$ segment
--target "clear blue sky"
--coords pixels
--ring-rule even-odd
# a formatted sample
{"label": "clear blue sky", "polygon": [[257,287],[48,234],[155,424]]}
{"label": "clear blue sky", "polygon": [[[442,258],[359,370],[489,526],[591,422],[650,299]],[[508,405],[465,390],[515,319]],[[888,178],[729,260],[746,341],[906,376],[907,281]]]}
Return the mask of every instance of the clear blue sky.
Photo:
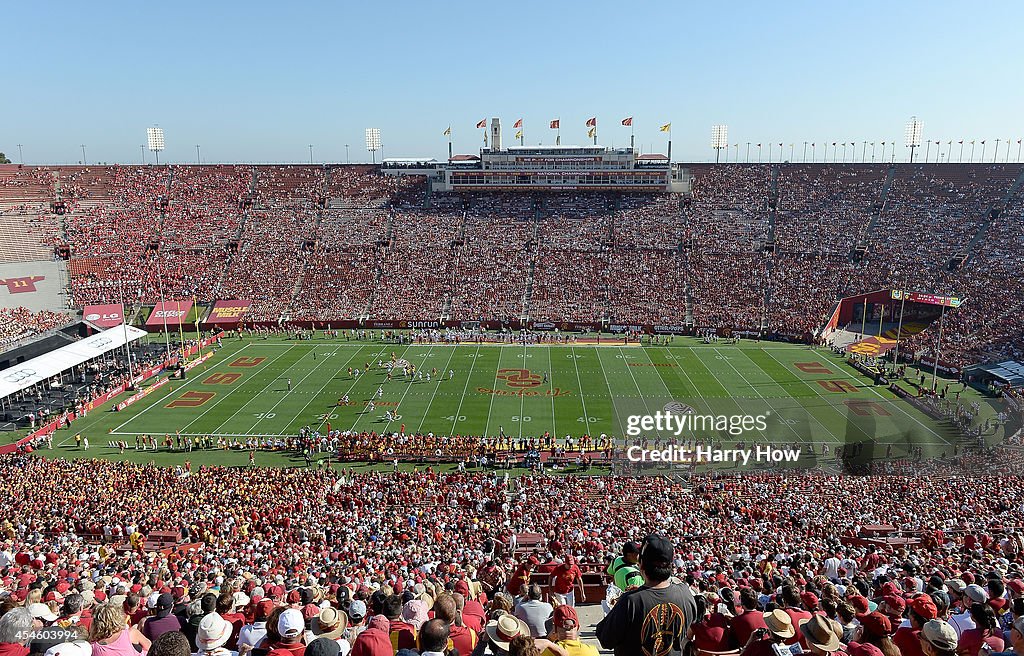
{"label": "clear blue sky", "polygon": [[882,2],[501,2],[192,2],[7,2],[3,11],[5,60],[0,109],[0,149],[16,161],[21,142],[27,164],[78,162],[84,142],[89,162],[138,162],[147,126],[157,124],[166,130],[167,148],[161,160],[190,162],[201,143],[203,161],[307,161],[313,143],[315,161],[345,161],[345,143],[351,144],[352,161],[367,160],[363,128],[381,127],[386,156],[445,156],[447,143],[441,132],[451,123],[456,152],[474,152],[482,142],[474,123],[486,117],[501,116],[507,137],[516,118],[525,118],[527,143],[554,143],[547,121],[562,119],[562,144],[586,142],[584,120],[597,115],[603,145],[627,145],[630,132],[618,120],[633,115],[638,146],[664,151],[661,123],[673,123],[673,159],[698,161],[711,158],[710,125],[728,123],[730,143],[771,142],[899,140],[912,113],[924,119],[924,139],[1017,139],[1024,136],[1024,75],[1021,71],[1024,3],[1014,0],[975,3],[889,0]]}

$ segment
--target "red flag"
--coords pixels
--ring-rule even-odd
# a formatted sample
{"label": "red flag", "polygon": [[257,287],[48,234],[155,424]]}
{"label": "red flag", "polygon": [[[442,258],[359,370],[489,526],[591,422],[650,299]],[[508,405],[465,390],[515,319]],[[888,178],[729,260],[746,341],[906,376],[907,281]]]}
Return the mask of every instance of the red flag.
{"label": "red flag", "polygon": [[476,128],[485,128],[486,126],[486,119],[480,121],[476,124]]}
{"label": "red flag", "polygon": [[560,127],[560,119],[558,119],[550,121],[550,129],[559,129]]}
{"label": "red flag", "polygon": [[516,129],[521,128],[523,123],[523,119],[521,118],[514,123],[513,128]]}
{"label": "red flag", "polygon": [[597,122],[596,121],[596,117],[592,117],[586,121],[586,127],[596,127]]}
{"label": "red flag", "polygon": [[624,126],[632,126],[633,117],[627,117],[622,120],[621,123]]}

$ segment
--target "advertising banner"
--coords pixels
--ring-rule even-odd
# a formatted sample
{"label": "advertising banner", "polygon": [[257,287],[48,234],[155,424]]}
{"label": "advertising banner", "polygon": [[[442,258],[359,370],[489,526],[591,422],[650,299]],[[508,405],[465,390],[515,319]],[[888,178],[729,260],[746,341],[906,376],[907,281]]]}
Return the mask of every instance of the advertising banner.
{"label": "advertising banner", "polygon": [[225,325],[233,326],[239,323],[242,317],[248,310],[251,305],[251,300],[221,300],[216,302],[205,322],[206,324]]}
{"label": "advertising banner", "polygon": [[180,301],[172,301],[158,302],[155,306],[146,323],[146,327],[161,327],[164,325],[177,327],[185,322],[187,316],[193,305],[193,300],[182,300]]}
{"label": "advertising banner", "polygon": [[103,328],[110,328],[120,325],[123,321],[123,307],[119,304],[104,304],[100,305],[89,305],[84,308],[83,315],[84,319],[97,326]]}

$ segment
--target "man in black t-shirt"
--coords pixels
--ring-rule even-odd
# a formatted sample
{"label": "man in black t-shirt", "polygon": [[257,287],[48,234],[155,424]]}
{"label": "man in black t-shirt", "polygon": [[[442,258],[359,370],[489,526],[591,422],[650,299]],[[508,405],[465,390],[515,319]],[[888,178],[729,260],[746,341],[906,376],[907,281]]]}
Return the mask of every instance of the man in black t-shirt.
{"label": "man in black t-shirt", "polygon": [[644,539],[638,565],[646,583],[641,587],[623,594],[609,613],[596,627],[596,634],[604,649],[613,649],[616,656],[680,656],[685,646],[688,628],[696,619],[697,608],[691,591],[684,585],[672,584],[669,580],[673,572],[674,549],[671,543],[662,536],[651,534]]}

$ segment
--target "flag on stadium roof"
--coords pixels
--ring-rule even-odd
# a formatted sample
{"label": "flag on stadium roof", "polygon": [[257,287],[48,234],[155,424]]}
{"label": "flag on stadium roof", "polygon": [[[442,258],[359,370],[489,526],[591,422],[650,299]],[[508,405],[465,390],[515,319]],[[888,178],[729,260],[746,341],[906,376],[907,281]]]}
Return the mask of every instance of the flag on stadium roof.
{"label": "flag on stadium roof", "polygon": [[560,127],[560,119],[557,119],[550,121],[550,129],[559,129]]}
{"label": "flag on stadium roof", "polygon": [[521,118],[514,123],[513,127],[514,129],[518,129],[522,127],[523,123],[523,119]]}
{"label": "flag on stadium roof", "polygon": [[668,123],[661,126],[660,131],[664,132],[668,132],[671,131],[671,123]]}
{"label": "flag on stadium roof", "polygon": [[515,138],[517,139],[521,139],[523,136],[523,132],[520,130],[515,133]]}
{"label": "flag on stadium roof", "polygon": [[586,121],[586,126],[591,128],[596,127],[597,121],[596,122],[596,117],[592,117]]}
{"label": "flag on stadium roof", "polygon": [[476,124],[476,128],[485,128],[486,126],[486,119],[480,121]]}
{"label": "flag on stadium roof", "polygon": [[587,136],[588,134],[588,138],[592,138],[595,137],[596,133],[596,129],[595,127],[591,127],[588,131]]}
{"label": "flag on stadium roof", "polygon": [[447,129],[444,131],[443,135],[446,136],[450,136],[451,134],[451,126],[449,125]]}
{"label": "flag on stadium roof", "polygon": [[624,126],[632,126],[633,117],[629,117],[622,119],[621,124]]}

